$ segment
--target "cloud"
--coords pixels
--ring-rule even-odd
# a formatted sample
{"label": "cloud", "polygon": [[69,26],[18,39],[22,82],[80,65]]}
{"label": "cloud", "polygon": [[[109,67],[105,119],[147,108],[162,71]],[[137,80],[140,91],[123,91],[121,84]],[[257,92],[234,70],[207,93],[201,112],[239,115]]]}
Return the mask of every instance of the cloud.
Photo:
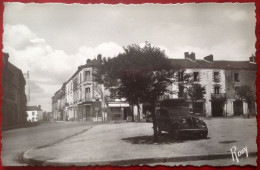
{"label": "cloud", "polygon": [[107,42],[100,44],[96,47],[95,48],[83,46],[79,48],[79,50],[78,55],[89,56],[90,56],[90,59],[92,59],[99,54],[102,54],[102,56],[107,57],[112,57],[116,56],[124,51],[122,47],[115,43],[111,41],[109,42]]}
{"label": "cloud", "polygon": [[111,41],[99,44],[95,47],[90,47],[84,46],[80,47],[77,53],[72,55],[68,54],[62,50],[53,49],[43,38],[39,37],[28,28],[24,25],[5,25],[4,40],[4,47],[3,51],[9,53],[10,57],[10,61],[24,72],[30,71],[31,104],[37,105],[40,104],[47,107],[46,109],[50,110],[51,106],[43,103],[43,99],[46,101],[44,98],[49,98],[50,100],[54,93],[61,87],[63,82],[67,81],[74,73],[77,69],[79,65],[85,64],[87,59],[91,59],[95,58],[99,54],[108,57],[115,57],[118,53],[123,52],[123,48],[117,44]]}
{"label": "cloud", "polygon": [[36,38],[36,35],[29,30],[29,28],[24,25],[12,25],[6,24],[4,27],[3,41],[4,41],[7,46],[11,46],[15,48],[15,49],[22,50],[26,48],[27,46],[32,45],[32,42],[29,40]]}

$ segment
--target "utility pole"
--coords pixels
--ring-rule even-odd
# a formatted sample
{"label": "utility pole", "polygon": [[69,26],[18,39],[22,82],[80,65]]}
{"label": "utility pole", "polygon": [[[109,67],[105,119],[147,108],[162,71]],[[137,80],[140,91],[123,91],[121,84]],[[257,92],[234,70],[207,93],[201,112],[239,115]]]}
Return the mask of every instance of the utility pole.
{"label": "utility pole", "polygon": [[26,81],[26,87],[25,91],[27,99],[27,107],[29,105],[30,99],[30,91],[29,76],[29,71],[27,71],[27,72],[23,74]]}

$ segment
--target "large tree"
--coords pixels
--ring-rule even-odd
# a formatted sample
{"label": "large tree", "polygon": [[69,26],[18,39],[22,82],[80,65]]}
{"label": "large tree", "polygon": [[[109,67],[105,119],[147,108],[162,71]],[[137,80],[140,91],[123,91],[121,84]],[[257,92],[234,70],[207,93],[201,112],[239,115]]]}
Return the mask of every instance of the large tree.
{"label": "large tree", "polygon": [[[249,103],[254,101],[254,95],[253,91],[251,87],[247,85],[242,85],[244,86],[240,86],[237,90],[236,94],[240,97],[241,100],[246,100],[248,104],[248,108],[249,106],[250,108]],[[247,115],[249,119],[249,109],[248,111],[248,115]],[[250,106],[253,107],[253,106],[254,105]]]}
{"label": "large tree", "polygon": [[157,127],[155,111],[155,104],[159,97],[163,95],[168,92],[167,87],[173,82],[174,72],[170,61],[165,54],[161,49],[157,47],[153,47],[151,44],[146,42],[144,47],[139,47],[141,46],[135,44],[124,47],[124,52],[120,54],[116,57],[108,59],[103,59],[103,63],[99,66],[96,75],[95,73],[96,80],[100,83],[104,84],[105,87],[110,90],[113,96],[118,97],[122,97],[126,98],[129,103],[137,106],[141,103],[146,102],[150,104],[152,109],[152,113],[154,134],[154,141],[157,142],[158,141],[157,132]]}

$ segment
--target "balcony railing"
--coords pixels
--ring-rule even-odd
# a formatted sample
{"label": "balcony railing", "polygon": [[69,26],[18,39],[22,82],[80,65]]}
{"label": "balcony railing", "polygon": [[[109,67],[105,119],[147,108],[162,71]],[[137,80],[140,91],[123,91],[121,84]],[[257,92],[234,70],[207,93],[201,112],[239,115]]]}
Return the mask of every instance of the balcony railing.
{"label": "balcony railing", "polygon": [[211,99],[225,99],[226,98],[226,94],[224,93],[217,93],[219,94],[215,93],[211,93]]}

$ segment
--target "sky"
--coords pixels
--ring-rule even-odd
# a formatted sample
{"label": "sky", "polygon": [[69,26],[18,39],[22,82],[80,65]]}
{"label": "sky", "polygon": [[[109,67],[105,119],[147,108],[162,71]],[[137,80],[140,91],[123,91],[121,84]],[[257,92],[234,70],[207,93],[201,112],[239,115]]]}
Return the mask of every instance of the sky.
{"label": "sky", "polygon": [[213,54],[215,60],[248,60],[251,55],[255,53],[255,26],[256,22],[255,15],[255,7],[254,3],[227,3],[175,4],[162,5],[158,4],[126,5],[104,5],[60,4],[43,4],[31,3],[27,4],[19,3],[4,3],[4,17],[3,52],[7,52],[10,56],[9,61],[25,72],[30,71],[29,85],[30,87],[30,105],[41,105],[44,110],[51,111],[51,98],[57,90],[61,88],[63,82],[67,81],[75,72],[79,65],[85,64],[87,59],[93,59],[99,54],[105,57],[114,57],[121,52],[123,52],[123,47],[133,44],[143,45],[146,40],[153,45],[161,48],[169,58],[184,58],[184,52],[194,52],[196,55],[196,59],[202,59],[209,54]]}

